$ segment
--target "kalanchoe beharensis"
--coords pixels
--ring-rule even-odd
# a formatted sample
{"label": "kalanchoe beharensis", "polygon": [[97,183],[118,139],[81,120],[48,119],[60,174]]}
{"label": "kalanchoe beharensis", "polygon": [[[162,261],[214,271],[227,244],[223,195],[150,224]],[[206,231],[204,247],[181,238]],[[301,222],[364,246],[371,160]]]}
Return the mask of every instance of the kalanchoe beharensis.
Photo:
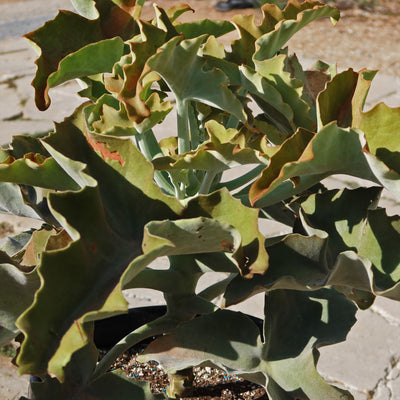
{"label": "kalanchoe beharensis", "polygon": [[[25,37],[41,50],[33,83],[37,107],[43,110],[51,106],[51,88],[76,78],[84,88],[79,93],[86,101],[46,137],[18,136],[1,153],[1,208],[9,213],[43,220],[43,227],[9,238],[2,249],[0,268],[3,285],[0,294],[0,344],[5,344],[21,333],[22,342],[16,362],[20,373],[42,376],[42,381],[31,385],[35,399],[110,399],[117,393],[120,399],[147,399],[164,396],[152,394],[148,385],[108,369],[115,359],[127,349],[149,337],[157,336],[140,358],[158,360],[172,376],[197,365],[208,363],[264,386],[270,399],[352,399],[351,394],[326,383],[316,370],[319,347],[343,341],[355,321],[355,310],[368,308],[378,294],[398,301],[399,261],[396,255],[400,229],[399,216],[387,216],[379,201],[383,187],[398,197],[400,190],[399,142],[394,133],[400,124],[400,110],[380,104],[366,113],[362,108],[375,72],[347,70],[341,73],[319,61],[311,71],[304,71],[298,59],[285,48],[287,41],[309,23],[328,16],[334,24],[339,18],[338,10],[322,3],[289,1],[283,9],[271,4],[263,4],[260,24],[240,13],[228,21],[201,20],[183,23],[186,12],[193,11],[185,4],[165,10],[154,4],[154,18],[146,21],[140,17],[143,4],[132,0],[74,0],[76,12],[62,11],[51,21]],[[126,289],[154,289],[163,293],[167,312],[135,327],[98,362],[98,351],[93,340],[94,321],[127,312]],[[224,308],[244,301],[258,293],[265,293],[263,329],[247,316]],[[326,189],[322,180],[339,173],[373,182],[372,187]],[[261,234],[259,223],[282,222],[290,234]],[[209,272],[216,272],[225,278],[197,291],[198,280]],[[161,256],[169,259],[167,270],[148,267]],[[237,31],[229,49],[222,44],[221,36]],[[176,127],[165,118],[175,112]]]}

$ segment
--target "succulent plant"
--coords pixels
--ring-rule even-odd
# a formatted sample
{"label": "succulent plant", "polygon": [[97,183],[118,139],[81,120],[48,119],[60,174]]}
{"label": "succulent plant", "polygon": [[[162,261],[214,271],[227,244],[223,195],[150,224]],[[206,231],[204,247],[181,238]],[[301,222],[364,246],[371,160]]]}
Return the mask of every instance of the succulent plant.
{"label": "succulent plant", "polygon": [[[42,381],[31,385],[36,399],[115,399],[146,399],[164,396],[152,394],[147,384],[108,369],[117,356],[143,339],[159,334],[140,358],[157,360],[172,374],[197,365],[212,364],[264,386],[271,400],[304,399],[352,399],[351,393],[327,384],[316,370],[320,346],[342,342],[356,320],[355,312],[370,307],[377,295],[399,300],[400,261],[397,248],[400,232],[400,217],[387,215],[379,200],[383,188],[397,196],[400,192],[400,110],[381,104],[366,112],[362,109],[375,71],[340,71],[320,61],[310,70],[303,70],[300,61],[284,47],[291,37],[315,19],[330,17],[334,24],[339,18],[338,10],[322,3],[289,1],[285,7],[264,3],[259,25],[251,15],[237,15],[230,21],[203,20],[180,22],[191,8],[181,4],[165,10],[154,4],[154,19],[141,19],[142,2],[131,0],[72,0],[77,12],[62,11],[51,21],[25,37],[40,49],[34,85],[37,108],[44,110],[51,106],[51,88],[76,78],[83,86],[79,94],[87,100],[46,137],[18,136],[0,151],[1,212],[43,220],[42,228],[9,237],[1,250],[0,343],[5,344],[17,336],[22,342],[16,361],[20,373],[40,376]],[[127,312],[128,306],[123,291],[134,288],[149,288],[163,292],[167,307],[166,314],[132,331],[99,361],[93,338],[94,321]],[[259,293],[265,293],[263,332],[246,314],[226,309]],[[325,178],[339,173],[363,179],[356,189],[326,188]],[[261,234],[260,220],[266,225],[275,220],[287,226],[291,233],[279,235]],[[225,278],[199,291],[196,283],[209,271],[219,272]],[[149,268],[154,260],[167,256],[169,269]],[[238,34],[228,49],[219,39],[233,30]],[[176,130],[164,120],[168,114],[176,112]],[[227,179],[227,171],[236,168],[236,177]]]}

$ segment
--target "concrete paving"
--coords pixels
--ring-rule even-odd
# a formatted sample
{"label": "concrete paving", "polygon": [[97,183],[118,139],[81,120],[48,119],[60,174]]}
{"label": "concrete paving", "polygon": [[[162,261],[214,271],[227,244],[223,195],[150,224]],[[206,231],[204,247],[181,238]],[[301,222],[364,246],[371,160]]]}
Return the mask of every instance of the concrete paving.
{"label": "concrete paving", "polygon": [[[30,84],[35,72],[34,60],[36,56],[27,43],[20,35],[34,28],[55,14],[57,8],[70,8],[70,2],[66,0],[53,0],[51,5],[47,2],[31,0],[29,18],[21,17],[25,2],[15,1],[15,7],[9,7],[5,4],[0,4],[0,97],[2,101],[0,109],[0,143],[8,143],[13,135],[25,133],[34,133],[45,132],[52,128],[54,121],[62,121],[82,100],[73,93],[77,90],[76,83],[68,83],[49,92],[54,102],[46,113],[37,111],[33,102],[33,90]],[[372,308],[358,313],[358,322],[350,333],[346,342],[333,346],[322,348],[318,367],[323,376],[332,383],[350,390],[357,400],[391,400],[400,399],[400,304],[384,299],[378,299]],[[400,106],[400,79],[378,74],[372,86],[367,104],[367,108],[383,100],[392,107]],[[8,360],[0,356],[0,399],[11,400],[27,393],[27,377],[16,377],[14,368]],[[164,303],[161,294],[147,290],[133,290],[127,293],[127,298],[132,305],[139,306]],[[263,307],[263,296],[255,296],[245,304],[235,308],[257,316],[261,316]],[[31,220],[12,220],[18,230],[30,226]],[[399,204],[389,198],[388,203],[393,212],[400,213]],[[157,263],[158,268],[167,267],[167,261],[162,259]],[[281,226],[274,226],[275,232],[281,232]],[[219,279],[215,274],[204,279]]]}

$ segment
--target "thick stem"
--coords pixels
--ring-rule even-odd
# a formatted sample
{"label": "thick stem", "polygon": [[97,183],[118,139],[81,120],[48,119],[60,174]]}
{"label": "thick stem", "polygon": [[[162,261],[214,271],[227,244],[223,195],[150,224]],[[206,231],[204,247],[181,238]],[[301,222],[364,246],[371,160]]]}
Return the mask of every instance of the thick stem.
{"label": "thick stem", "polygon": [[239,119],[235,116],[231,114],[229,117],[228,121],[226,125],[226,129],[232,128],[236,129],[237,128],[239,123]]}
{"label": "thick stem", "polygon": [[[151,162],[156,156],[163,155],[159,146],[158,142],[153,133],[151,129],[147,131],[142,133],[138,133],[135,137],[137,146],[140,150],[147,160]],[[174,190],[168,177],[168,174],[164,171],[160,171],[154,170],[154,179],[157,184],[166,194],[170,195],[174,195]]]}
{"label": "thick stem", "polygon": [[178,143],[178,153],[183,154],[191,150],[190,137],[188,122],[188,109],[187,102],[177,99],[176,106],[177,104],[177,121]]}
{"label": "thick stem", "polygon": [[199,190],[199,194],[208,194],[214,179],[216,175],[216,171],[207,171],[203,179],[203,181]]}
{"label": "thick stem", "polygon": [[192,102],[189,106],[188,111],[189,121],[190,133],[191,147],[194,151],[199,146],[200,142],[200,132],[196,115],[195,106],[196,105]]}
{"label": "thick stem", "polygon": [[262,172],[262,170],[266,168],[266,165],[260,165],[243,175],[237,178],[230,181],[220,183],[217,187],[216,189],[221,189],[219,188],[225,187],[229,190],[231,191],[236,189],[248,183]]}
{"label": "thick stem", "polygon": [[198,296],[206,300],[211,301],[215,299],[224,293],[228,285],[232,280],[234,278],[239,274],[236,273],[230,273],[229,276],[222,280],[217,282],[210,286],[209,286],[198,294]]}

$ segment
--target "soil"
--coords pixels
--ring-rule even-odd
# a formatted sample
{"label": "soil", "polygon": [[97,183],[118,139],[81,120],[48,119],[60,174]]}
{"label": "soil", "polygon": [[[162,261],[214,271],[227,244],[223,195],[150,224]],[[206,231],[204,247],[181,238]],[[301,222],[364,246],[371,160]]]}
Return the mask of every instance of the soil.
{"label": "soil", "polygon": [[[264,400],[268,400],[265,389],[253,383],[238,377],[229,375],[224,371],[216,368],[206,367],[195,367],[193,370],[193,391],[189,395],[185,395],[181,399],[188,400]],[[121,370],[128,376],[140,380],[149,382],[151,390],[154,394],[165,392],[169,383],[168,375],[156,361],[150,361],[146,363],[140,363],[136,358],[138,354],[136,348],[120,357],[115,363],[112,368]]]}

